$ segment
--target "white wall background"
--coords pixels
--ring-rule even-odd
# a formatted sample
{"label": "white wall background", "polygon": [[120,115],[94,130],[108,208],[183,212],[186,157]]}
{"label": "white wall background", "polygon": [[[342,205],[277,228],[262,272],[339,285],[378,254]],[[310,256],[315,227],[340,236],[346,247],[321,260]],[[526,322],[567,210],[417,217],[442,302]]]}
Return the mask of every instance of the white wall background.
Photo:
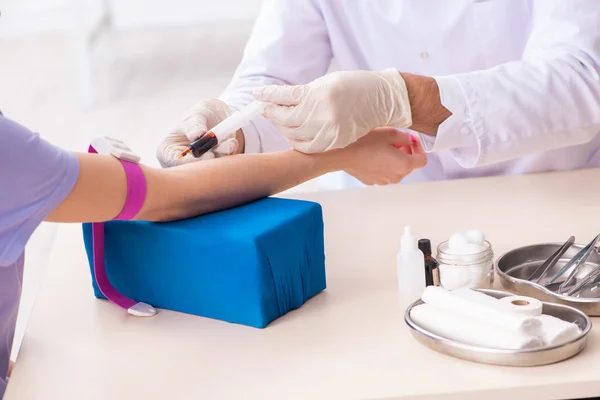
{"label": "white wall background", "polygon": [[[262,0],[107,0],[112,8],[115,27],[122,29],[153,26],[184,25],[205,21],[224,20],[250,20],[256,18]],[[103,0],[1,0],[0,5],[3,15],[0,19],[0,37],[20,36],[44,32],[64,30],[70,29],[73,23],[72,17],[74,5],[84,3],[90,11],[89,16],[93,17],[100,8]]]}

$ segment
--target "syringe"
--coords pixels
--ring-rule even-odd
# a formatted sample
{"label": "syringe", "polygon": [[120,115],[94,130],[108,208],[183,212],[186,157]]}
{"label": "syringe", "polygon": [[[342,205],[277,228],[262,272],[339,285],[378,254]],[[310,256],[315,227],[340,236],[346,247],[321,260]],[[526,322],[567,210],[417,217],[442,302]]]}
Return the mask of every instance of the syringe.
{"label": "syringe", "polygon": [[238,130],[244,127],[254,118],[263,112],[267,104],[267,102],[253,101],[218,124],[200,138],[191,143],[188,147],[177,159],[181,159],[191,153],[196,159],[216,146],[224,138],[230,133]]}

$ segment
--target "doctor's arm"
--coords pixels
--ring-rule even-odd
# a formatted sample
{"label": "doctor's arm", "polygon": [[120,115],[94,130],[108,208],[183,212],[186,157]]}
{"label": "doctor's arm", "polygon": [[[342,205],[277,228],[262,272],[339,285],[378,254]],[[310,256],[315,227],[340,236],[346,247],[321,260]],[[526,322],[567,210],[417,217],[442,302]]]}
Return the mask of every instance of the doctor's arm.
{"label": "doctor's arm", "polygon": [[[366,183],[383,185],[398,182],[414,169],[426,166],[426,157],[422,148],[406,133],[391,129],[380,129],[372,132],[354,145],[341,150],[321,154],[309,155],[291,150],[266,154],[243,154],[165,169],[158,169],[142,166],[147,184],[146,202],[135,219],[157,221],[182,219],[236,206],[280,192],[323,174],[340,170],[345,170],[359,177]],[[127,182],[124,170],[120,162],[111,156],[92,154],[77,154],[79,161],[79,176],[73,189],[64,201],[50,214],[47,220],[57,222],[92,222],[110,220],[116,217],[122,209],[126,199]],[[396,144],[402,144],[402,149],[395,148]]]}
{"label": "doctor's arm", "polygon": [[296,149],[309,153],[344,147],[377,126],[392,126],[420,131],[426,150],[434,151],[449,150],[460,165],[467,168],[504,161],[539,152],[586,143],[600,131],[600,33],[598,26],[600,11],[597,0],[533,0],[533,25],[528,44],[520,61],[509,62],[490,69],[436,78],[412,75],[392,70],[378,72],[358,71],[337,72],[300,86],[268,86],[255,93],[256,99],[271,102],[265,113],[293,144]]}
{"label": "doctor's arm", "polygon": [[451,150],[456,160],[464,167],[471,167],[509,160],[533,153],[582,144],[591,140],[600,130],[600,33],[598,22],[600,18],[600,8],[595,0],[537,0],[533,2],[534,23],[528,44],[521,61],[509,62],[487,70],[437,78],[443,104],[454,114],[440,125],[435,140],[427,140],[432,146],[431,150]]}

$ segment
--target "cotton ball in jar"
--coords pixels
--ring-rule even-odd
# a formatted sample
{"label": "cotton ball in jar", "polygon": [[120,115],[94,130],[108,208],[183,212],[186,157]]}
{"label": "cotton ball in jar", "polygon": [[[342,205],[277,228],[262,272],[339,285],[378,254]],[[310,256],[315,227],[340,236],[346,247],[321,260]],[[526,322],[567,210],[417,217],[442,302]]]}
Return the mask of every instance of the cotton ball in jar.
{"label": "cotton ball in jar", "polygon": [[448,246],[450,249],[457,250],[462,249],[469,244],[468,240],[467,240],[466,236],[461,233],[455,233],[450,236],[450,237],[448,241]]}
{"label": "cotton ball in jar", "polygon": [[485,286],[490,280],[491,269],[485,264],[475,265],[470,267],[471,280],[469,286],[470,288],[474,288],[478,287]]}
{"label": "cotton ball in jar", "polygon": [[465,268],[460,266],[456,266],[444,264],[439,264],[440,281],[441,285],[444,289],[449,290],[453,290],[462,287],[471,287],[472,274],[469,268]]}
{"label": "cotton ball in jar", "polygon": [[464,235],[469,243],[481,245],[485,242],[485,235],[483,231],[474,229],[469,229],[471,230],[466,231]]}
{"label": "cotton ball in jar", "polygon": [[486,246],[482,244],[477,244],[469,243],[463,247],[463,254],[467,255],[471,255],[480,253],[486,250]]}
{"label": "cotton ball in jar", "polygon": [[469,243],[463,247],[461,251],[460,255],[463,256],[463,261],[468,262],[472,262],[480,258],[481,258],[481,253],[485,251],[486,247],[483,245]]}

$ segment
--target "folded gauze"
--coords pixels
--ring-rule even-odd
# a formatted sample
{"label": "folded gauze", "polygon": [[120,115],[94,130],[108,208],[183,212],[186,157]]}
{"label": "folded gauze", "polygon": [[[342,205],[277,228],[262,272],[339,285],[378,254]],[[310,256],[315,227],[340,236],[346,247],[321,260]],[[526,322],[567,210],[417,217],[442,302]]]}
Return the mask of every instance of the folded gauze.
{"label": "folded gauze", "polygon": [[538,319],[542,321],[542,339],[546,346],[550,346],[559,345],[570,341],[578,337],[581,333],[579,327],[574,323],[568,322],[558,318],[548,315],[542,315],[537,317]]}
{"label": "folded gauze", "polygon": [[519,333],[536,336],[541,336],[541,321],[533,317],[521,314],[502,311],[485,304],[468,299],[455,294],[440,287],[432,286],[428,286],[424,291],[422,297],[422,301],[443,310],[456,314],[460,314],[478,321],[484,324],[488,324]]}
{"label": "folded gauze", "polygon": [[[559,345],[570,341],[578,337],[581,333],[580,328],[574,323],[563,320],[550,315],[541,315],[534,317],[541,322],[541,337],[545,346],[550,346]],[[498,299],[480,292],[465,288],[462,288],[451,291],[451,293],[466,300],[474,302],[503,311],[514,313],[514,309],[507,307],[503,302]]]}
{"label": "folded gauze", "polygon": [[413,307],[410,313],[411,319],[420,326],[442,337],[464,343],[489,348],[493,348],[511,350],[521,350],[537,348],[542,346],[542,340],[538,337],[530,336],[514,330],[502,329],[493,324],[482,322],[467,315],[453,312],[449,312],[445,309],[426,303]]}
{"label": "folded gauze", "polygon": [[501,303],[499,299],[496,298],[475,290],[466,287],[464,288],[460,288],[450,291],[455,295],[469,301],[478,303],[479,304],[498,309],[502,311],[508,311],[504,304]]}

